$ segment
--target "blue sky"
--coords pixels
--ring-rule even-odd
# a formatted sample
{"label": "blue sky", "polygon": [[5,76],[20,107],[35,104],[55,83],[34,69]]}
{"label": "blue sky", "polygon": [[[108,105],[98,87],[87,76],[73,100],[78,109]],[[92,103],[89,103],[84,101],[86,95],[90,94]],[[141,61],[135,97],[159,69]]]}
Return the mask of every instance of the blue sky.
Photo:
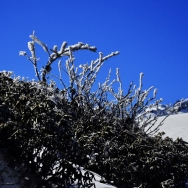
{"label": "blue sky", "polygon": [[[112,68],[112,78],[115,77],[116,67],[120,68],[121,79],[123,83],[123,88],[126,94],[130,81],[132,81],[138,86],[140,72],[144,72],[143,88],[146,89],[153,85],[158,89],[157,98],[163,98],[165,103],[173,103],[177,100],[183,98],[188,98],[188,0],[151,0],[107,0],[71,0],[67,1],[63,0],[31,0],[8,0],[1,2],[0,11],[0,34],[1,38],[0,47],[0,70],[11,70],[17,75],[28,77],[31,79],[36,77],[31,63],[24,58],[18,55],[20,50],[24,50],[28,52],[27,43],[30,39],[28,36],[35,30],[36,36],[51,48],[55,44],[60,46],[64,40],[70,44],[74,44],[78,42],[88,43],[97,47],[97,53],[82,51],[75,54],[77,65],[85,63],[98,58],[98,52],[103,52],[104,56],[114,51],[120,51],[120,55],[114,57],[105,62],[97,78],[97,82],[104,82],[107,76],[109,68]],[[47,56],[39,47],[37,56],[40,57],[39,68],[46,64]],[[54,63],[53,73],[57,75],[57,62]]]}

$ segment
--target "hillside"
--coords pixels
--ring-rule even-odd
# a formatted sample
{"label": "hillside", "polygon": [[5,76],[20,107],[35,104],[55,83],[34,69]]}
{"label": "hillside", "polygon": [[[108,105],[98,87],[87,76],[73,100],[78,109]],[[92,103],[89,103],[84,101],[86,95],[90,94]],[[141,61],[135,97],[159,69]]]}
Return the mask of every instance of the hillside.
{"label": "hillside", "polygon": [[[160,129],[160,131],[164,131],[166,133],[165,136],[168,136],[174,139],[174,140],[178,137],[182,138],[186,141],[188,142],[188,113],[180,113],[178,114],[169,116],[164,122],[163,126]],[[20,186],[13,183],[16,181],[17,181],[17,176],[13,171],[12,169],[8,168],[6,162],[2,160],[1,159],[0,171],[4,168],[8,169],[7,170],[6,173],[1,174],[1,176],[0,180],[1,180],[0,184],[0,188],[20,188]],[[114,188],[116,187],[107,184],[101,183],[99,182],[102,176],[95,174],[95,178],[96,180],[95,182],[96,188]],[[158,122],[162,120],[163,118],[164,117],[160,117]],[[13,176],[12,176],[13,174],[15,175]],[[76,187],[76,186],[77,185],[73,186]]]}
{"label": "hillside", "polygon": [[[77,188],[103,187],[111,184],[119,188],[170,188],[177,188],[185,186],[185,182],[188,178],[188,147],[186,142],[180,138],[174,141],[170,138],[164,137],[164,133],[152,131],[154,124],[158,118],[170,113],[180,112],[183,109],[177,108],[181,102],[172,107],[161,105],[162,99],[156,100],[157,89],[152,86],[146,90],[143,90],[143,79],[144,73],[140,72],[139,86],[137,87],[131,82],[127,91],[124,93],[118,67],[116,70],[116,79],[110,82],[111,69],[105,82],[99,85],[97,90],[93,92],[92,87],[99,71],[104,62],[111,57],[118,55],[119,51],[113,52],[106,56],[99,52],[99,57],[89,65],[85,64],[77,66],[74,63],[74,59],[73,52],[80,50],[88,50],[95,52],[97,48],[80,42],[74,45],[66,47],[67,43],[63,42],[59,51],[57,45],[51,50],[35,36],[34,33],[29,37],[33,40],[27,43],[32,56],[33,57],[29,57],[26,51],[20,51],[20,55],[24,56],[33,63],[34,68],[38,81],[17,77],[10,71],[0,71],[0,138],[1,160],[1,186],[8,186],[14,185],[19,187],[36,188],[46,187],[47,188],[64,188],[79,187]],[[58,62],[59,75],[58,79],[62,83],[63,89],[59,89],[54,81],[49,78],[52,63],[64,56],[68,56],[68,60],[66,60],[65,69],[61,66],[61,61]],[[36,58],[35,48],[35,44],[39,44],[49,56],[47,63],[39,73],[37,65],[38,58]],[[66,85],[62,79],[62,72],[65,72],[69,79],[69,86]],[[114,91],[113,85],[116,81],[119,85],[118,92]],[[108,95],[110,95],[115,99],[109,101]]]}
{"label": "hillside", "polygon": [[[174,139],[174,141],[177,137],[182,138],[183,138],[183,140],[188,142],[188,113],[180,113],[178,114],[169,116],[164,122],[165,123],[161,126],[160,131],[164,131],[166,133],[165,136],[168,136]],[[158,121],[158,122],[162,120],[163,118],[164,117],[160,117]]]}

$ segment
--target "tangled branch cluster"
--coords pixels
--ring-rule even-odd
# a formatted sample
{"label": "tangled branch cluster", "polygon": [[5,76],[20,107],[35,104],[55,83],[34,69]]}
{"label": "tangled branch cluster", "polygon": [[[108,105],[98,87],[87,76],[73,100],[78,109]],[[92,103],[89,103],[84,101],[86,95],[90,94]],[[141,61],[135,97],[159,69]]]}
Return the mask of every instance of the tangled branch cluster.
{"label": "tangled branch cluster", "polygon": [[[33,40],[28,43],[28,47],[31,53],[31,57],[24,51],[20,51],[20,55],[26,56],[32,63],[39,82],[24,80],[20,81],[19,77],[11,78],[11,72],[0,72],[0,147],[5,149],[7,154],[7,159],[13,167],[17,166],[17,170],[20,170],[23,176],[28,176],[29,180],[21,182],[23,186],[29,187],[69,187],[76,181],[79,187],[90,187],[95,186],[92,181],[94,176],[88,171],[83,175],[80,169],[80,166],[98,173],[104,177],[103,182],[109,182],[120,187],[143,187],[147,188],[152,187],[177,187],[187,179],[187,166],[188,162],[187,158],[188,152],[186,143],[182,140],[178,138],[174,143],[171,138],[162,139],[162,133],[155,135],[162,123],[154,128],[156,122],[159,115],[154,116],[150,116],[150,109],[154,107],[157,109],[162,100],[155,100],[156,96],[156,89],[154,89],[152,98],[148,97],[153,87],[151,87],[147,90],[142,90],[142,85],[143,73],[140,74],[140,78],[139,87],[137,88],[131,83],[126,94],[124,94],[120,77],[119,69],[116,69],[116,79],[110,81],[111,69],[104,84],[99,84],[98,91],[92,92],[91,90],[99,71],[105,60],[120,53],[118,52],[113,52],[105,57],[101,52],[95,61],[91,61],[90,65],[86,64],[76,67],[74,63],[74,57],[73,52],[84,49],[96,52],[96,48],[87,44],[80,43],[66,47],[67,43],[63,43],[59,51],[56,45],[51,50],[33,34],[29,37]],[[61,61],[58,62],[59,74],[58,79],[62,82],[63,89],[59,90],[52,80],[49,84],[46,76],[52,71],[51,64],[62,57],[66,55],[68,58],[65,65],[65,70],[61,65]],[[42,46],[49,56],[47,63],[40,72],[38,70],[37,59],[35,49],[35,42]],[[63,81],[61,75],[62,70],[69,76],[69,87]],[[113,84],[116,82],[120,83],[118,93],[114,93]],[[116,101],[109,101],[107,96],[111,94]]]}

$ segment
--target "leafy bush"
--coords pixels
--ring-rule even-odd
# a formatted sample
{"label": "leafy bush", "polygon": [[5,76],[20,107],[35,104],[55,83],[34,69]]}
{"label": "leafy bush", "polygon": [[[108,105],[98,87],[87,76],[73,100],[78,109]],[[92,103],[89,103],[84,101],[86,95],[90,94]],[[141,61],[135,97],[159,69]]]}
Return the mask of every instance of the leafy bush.
{"label": "leafy bush", "polygon": [[[68,47],[65,41],[58,52],[56,44],[53,49],[49,50],[47,46],[36,37],[34,34],[29,37],[33,40],[28,43],[28,47],[31,53],[31,57],[24,51],[20,51],[20,55],[26,56],[28,60],[32,62],[38,81],[34,81],[22,80],[18,77],[11,78],[12,72],[0,71],[0,147],[6,149],[6,158],[10,166],[15,167],[21,173],[23,177],[28,177],[21,184],[27,187],[69,187],[77,180],[78,186],[87,187],[95,186],[92,182],[94,175],[87,170],[96,172],[104,177],[101,181],[105,182],[109,182],[119,187],[143,187],[147,188],[152,187],[183,187],[184,183],[187,178],[188,162],[188,150],[187,143],[180,139],[174,141],[168,137],[164,139],[162,137],[163,133],[156,134],[163,122],[154,128],[154,125],[159,115],[150,116],[150,109],[154,107],[157,109],[162,100],[155,100],[156,94],[156,89],[154,89],[152,98],[147,97],[153,88],[152,86],[147,90],[142,90],[142,85],[143,73],[140,74],[140,81],[138,89],[131,83],[127,93],[124,94],[118,68],[116,71],[116,79],[110,82],[110,71],[106,80],[103,84],[99,84],[98,90],[94,92],[91,90],[99,71],[105,60],[120,53],[115,51],[109,55],[103,57],[103,53],[99,53],[99,58],[89,64],[85,64],[75,68],[73,52],[84,49],[96,52],[96,48],[87,44],[79,43]],[[42,46],[49,56],[47,63],[39,73],[37,64],[38,60],[35,51],[35,42]],[[63,56],[67,56],[66,69],[62,68],[60,60],[58,63],[59,73],[59,77],[55,76],[50,73],[52,63]],[[58,89],[54,81],[48,80],[47,75],[53,76],[59,79],[62,84],[63,89]],[[70,84],[68,87],[63,81],[61,75],[62,69],[68,76]],[[120,83],[118,93],[114,92],[112,84],[116,82]],[[81,173],[80,165],[86,169],[85,175]],[[115,100],[109,101],[107,96],[111,94]]]}

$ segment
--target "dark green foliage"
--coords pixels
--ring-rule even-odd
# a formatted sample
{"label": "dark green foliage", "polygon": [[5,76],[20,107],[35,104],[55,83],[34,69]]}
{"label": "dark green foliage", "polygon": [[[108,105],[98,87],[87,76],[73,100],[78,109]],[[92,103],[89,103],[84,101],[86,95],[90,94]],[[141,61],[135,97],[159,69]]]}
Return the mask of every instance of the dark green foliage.
{"label": "dark green foliage", "polygon": [[[69,102],[64,99],[55,102],[49,97],[51,96],[64,93],[56,89],[51,92],[42,88],[37,88],[38,82],[35,86],[30,82],[17,81],[0,73],[0,148],[4,148],[6,151],[7,160],[12,167],[19,167],[23,177],[29,176],[29,180],[22,182],[27,187],[40,187],[44,186],[49,187],[53,185],[56,187],[69,187],[76,179],[79,185],[87,187],[94,186],[91,180],[93,180],[92,174],[86,171],[85,175],[82,175],[80,169],[73,166],[75,164],[82,166],[87,169],[98,173],[105,178],[104,182],[110,182],[119,187],[131,188],[134,187],[146,188],[173,187],[178,188],[185,187],[185,183],[188,173],[188,148],[187,143],[180,138],[173,142],[170,138],[162,138],[163,133],[159,133],[153,137],[149,136],[139,128],[134,126],[136,122],[130,118],[125,119],[117,118],[118,110],[118,106],[114,106],[112,111],[110,112],[105,109],[101,114],[92,108],[92,100],[88,101],[85,106],[78,106],[75,99]],[[101,97],[100,105],[102,106],[105,99]]]}
{"label": "dark green foliage", "polygon": [[[43,94],[40,89],[38,91],[31,83],[21,82],[13,82],[13,80],[4,76],[0,72],[0,94],[1,92],[0,101],[0,148],[6,148],[7,158],[11,167],[19,166],[22,168],[24,176],[31,176],[31,174],[35,174],[36,185],[32,178],[27,184],[31,187],[54,184],[60,187],[64,186],[67,187],[76,180],[79,180],[83,184],[88,184],[83,182],[84,175],[78,175],[81,173],[79,169],[74,168],[72,163],[75,153],[77,152],[76,143],[74,139],[74,128],[71,124],[73,117],[69,115],[70,107],[63,100],[60,104],[64,107],[59,111],[53,107],[56,105]],[[54,175],[53,170],[57,171]],[[72,178],[73,173],[75,178]]]}
{"label": "dark green foliage", "polygon": [[[155,99],[157,90],[154,89],[152,98],[148,98],[149,93],[154,87],[142,91],[142,85],[143,73],[140,73],[139,87],[137,88],[131,83],[126,95],[122,89],[122,84],[119,73],[119,69],[116,69],[116,79],[110,82],[110,71],[105,82],[101,84],[96,92],[90,92],[99,71],[104,62],[108,59],[119,54],[118,50],[104,57],[100,51],[99,58],[89,64],[83,64],[78,67],[75,66],[73,52],[80,50],[96,51],[96,47],[81,42],[67,47],[67,43],[63,42],[59,52],[56,44],[51,50],[35,36],[35,32],[29,37],[33,40],[28,43],[30,55],[24,51],[20,51],[20,55],[25,56],[33,65],[38,82],[30,81],[20,81],[16,78],[12,79],[9,72],[0,72],[0,147],[6,160],[13,169],[21,175],[21,185],[24,187],[70,187],[76,180],[78,187],[95,187],[93,181],[94,175],[86,170],[91,170],[105,177],[100,181],[111,183],[119,187],[131,188],[134,187],[152,188],[165,187],[185,187],[185,180],[187,179],[188,159],[187,143],[180,139],[178,139],[174,142],[169,138],[162,139],[162,133],[155,135],[161,123],[154,129],[152,129],[159,115],[157,110],[155,118],[146,115],[154,108],[158,110],[159,104],[162,100],[156,100],[154,104],[149,103]],[[48,79],[52,69],[51,65],[63,56],[68,56],[68,60],[66,60],[65,69],[61,67],[61,61],[58,62],[59,77],[55,76],[61,83],[64,89],[60,90],[56,87],[56,83],[51,80],[48,85]],[[46,64],[39,72],[35,50],[35,44],[39,44],[49,56]],[[61,70],[68,76],[70,85],[67,87],[62,78]],[[118,93],[115,93],[112,87],[114,82],[119,83]],[[107,94],[111,94],[115,99],[115,103],[112,101],[108,101]],[[81,172],[80,165],[86,169],[85,173]],[[173,109],[169,108],[170,113],[176,108],[176,104]]]}

